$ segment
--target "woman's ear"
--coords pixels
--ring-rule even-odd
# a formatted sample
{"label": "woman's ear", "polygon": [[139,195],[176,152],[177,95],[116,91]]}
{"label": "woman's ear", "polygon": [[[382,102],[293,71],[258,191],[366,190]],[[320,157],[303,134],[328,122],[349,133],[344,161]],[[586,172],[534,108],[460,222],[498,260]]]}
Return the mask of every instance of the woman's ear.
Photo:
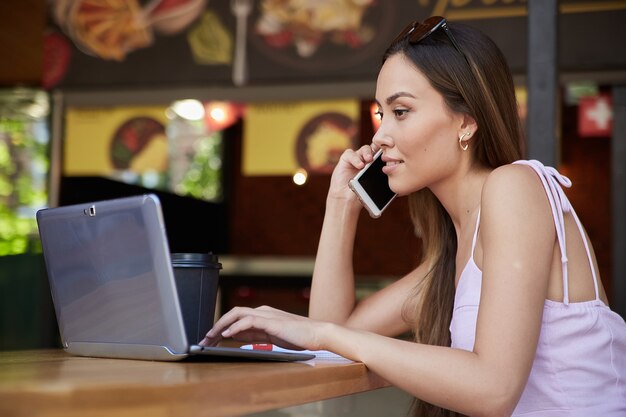
{"label": "woman's ear", "polygon": [[463,116],[462,125],[460,126],[460,130],[461,134],[466,133],[469,135],[473,136],[476,132],[478,130],[478,126],[474,118],[468,114],[464,114]]}

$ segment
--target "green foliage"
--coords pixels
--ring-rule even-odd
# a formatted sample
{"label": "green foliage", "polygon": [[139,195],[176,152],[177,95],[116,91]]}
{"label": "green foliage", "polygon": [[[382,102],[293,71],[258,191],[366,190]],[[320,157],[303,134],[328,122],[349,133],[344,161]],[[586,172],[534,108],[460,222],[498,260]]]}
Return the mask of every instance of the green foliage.
{"label": "green foliage", "polygon": [[34,215],[35,210],[45,205],[47,201],[47,194],[45,180],[48,167],[47,140],[36,140],[33,130],[34,123],[32,119],[12,119],[0,118],[0,256],[28,253],[37,253],[41,251],[36,222]]}
{"label": "green foliage", "polygon": [[221,183],[221,168],[222,164],[221,153],[221,136],[217,133],[199,140],[196,146],[196,152],[193,159],[176,191],[181,194],[191,196],[200,199],[212,201],[220,200],[222,196]]}

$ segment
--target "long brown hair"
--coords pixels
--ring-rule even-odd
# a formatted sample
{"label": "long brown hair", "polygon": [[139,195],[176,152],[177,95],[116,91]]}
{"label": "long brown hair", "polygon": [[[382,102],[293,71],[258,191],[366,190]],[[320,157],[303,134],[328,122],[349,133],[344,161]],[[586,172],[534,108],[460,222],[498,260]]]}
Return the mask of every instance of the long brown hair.
{"label": "long brown hair", "polygon": [[[431,84],[443,97],[447,106],[453,111],[470,115],[477,122],[478,128],[472,139],[471,152],[476,166],[495,168],[521,158],[523,134],[517,111],[517,106],[512,77],[504,56],[492,40],[476,29],[463,25],[447,23],[465,56],[455,49],[443,30],[439,29],[416,44],[409,44],[407,36],[394,42],[384,54],[383,61],[396,54],[403,54],[428,79]],[[407,302],[405,311],[414,329],[416,342],[433,345],[450,346],[451,342],[449,328],[452,316],[455,289],[454,282],[456,271],[455,261],[457,248],[456,234],[451,218],[432,192],[426,188],[409,195],[409,206],[416,233],[422,240],[422,262],[426,262],[430,271],[415,290],[414,296]],[[416,399],[413,406],[414,415],[422,417],[456,416],[456,413]]]}

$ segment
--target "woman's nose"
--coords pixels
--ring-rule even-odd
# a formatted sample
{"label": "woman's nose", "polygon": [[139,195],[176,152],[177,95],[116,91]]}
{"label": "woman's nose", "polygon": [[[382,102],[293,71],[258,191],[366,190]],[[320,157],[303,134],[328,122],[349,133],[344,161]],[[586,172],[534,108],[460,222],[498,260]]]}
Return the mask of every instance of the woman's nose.
{"label": "woman's nose", "polygon": [[393,142],[391,138],[386,132],[383,126],[383,124],[382,123],[375,133],[372,139],[372,142],[378,146],[380,148],[385,147],[389,147],[393,146]]}

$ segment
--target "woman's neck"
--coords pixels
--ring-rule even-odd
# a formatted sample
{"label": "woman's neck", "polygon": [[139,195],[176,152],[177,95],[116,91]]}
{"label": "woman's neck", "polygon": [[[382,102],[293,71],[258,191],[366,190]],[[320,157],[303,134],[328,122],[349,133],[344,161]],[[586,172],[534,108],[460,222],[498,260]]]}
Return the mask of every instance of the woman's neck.
{"label": "woman's neck", "polygon": [[470,168],[457,170],[455,174],[444,182],[432,187],[431,190],[441,203],[449,215],[458,234],[469,224],[474,224],[476,214],[480,205],[483,185],[492,169],[483,167],[474,167]]}

